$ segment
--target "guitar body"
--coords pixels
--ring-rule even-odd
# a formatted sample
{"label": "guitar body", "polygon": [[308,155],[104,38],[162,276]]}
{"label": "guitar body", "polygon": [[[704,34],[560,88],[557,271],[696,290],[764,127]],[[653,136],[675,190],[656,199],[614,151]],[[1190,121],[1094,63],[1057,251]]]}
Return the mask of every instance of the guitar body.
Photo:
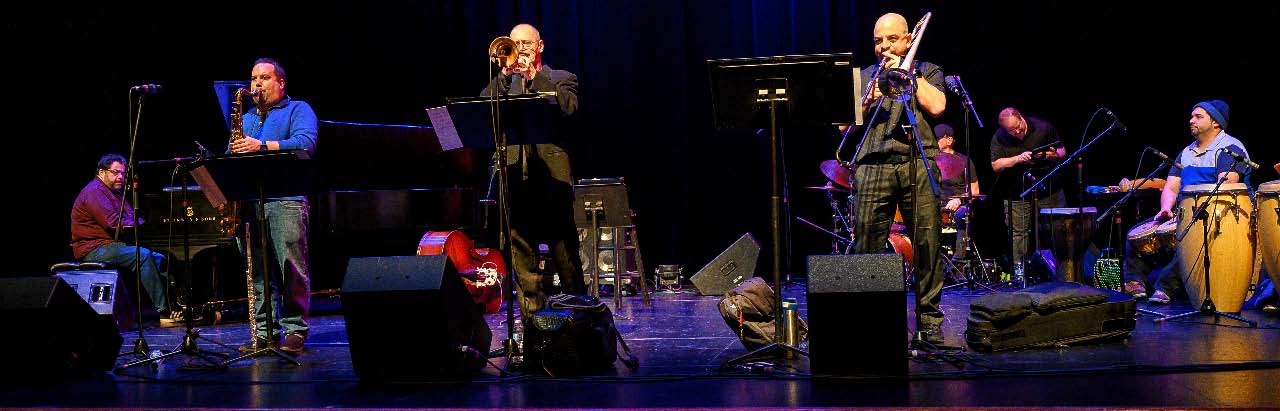
{"label": "guitar body", "polygon": [[418,244],[417,255],[447,255],[457,270],[476,304],[481,305],[487,314],[499,312],[503,299],[502,294],[502,275],[507,272],[507,266],[500,252],[495,249],[474,247],[474,242],[461,231],[427,231]]}

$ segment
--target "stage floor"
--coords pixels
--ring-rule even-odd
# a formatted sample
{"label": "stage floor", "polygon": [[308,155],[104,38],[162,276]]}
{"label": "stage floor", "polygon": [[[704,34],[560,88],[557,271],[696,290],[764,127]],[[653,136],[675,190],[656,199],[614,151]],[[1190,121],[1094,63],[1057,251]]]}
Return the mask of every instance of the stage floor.
{"label": "stage floor", "polygon": [[[651,308],[642,307],[639,297],[629,297],[616,324],[642,365],[633,372],[622,366],[608,376],[562,379],[522,376],[503,377],[491,366],[472,381],[383,385],[359,384],[352,369],[344,323],[335,298],[316,301],[311,335],[297,367],[269,357],[241,362],[224,371],[178,371],[189,357],[179,356],[165,360],[157,369],[142,367],[80,381],[51,384],[27,383],[0,387],[0,407],[277,408],[372,407],[623,407],[910,407],[1280,407],[1280,319],[1251,309],[1242,315],[1259,323],[1259,328],[1244,328],[1230,319],[1215,327],[1204,317],[1154,324],[1151,316],[1139,315],[1136,331],[1127,340],[1088,345],[989,354],[966,350],[951,362],[912,360],[909,378],[810,379],[804,376],[808,360],[793,364],[800,373],[721,370],[720,364],[746,351],[715,309],[718,298],[686,293],[657,293]],[[943,293],[947,345],[962,346],[969,301],[982,294],[961,290]],[[248,340],[247,325],[240,322],[201,327],[201,348],[227,353]],[[169,349],[181,341],[183,328],[147,329],[147,338],[153,348]],[[502,314],[487,315],[497,347],[506,335]],[[1154,307],[1142,302],[1138,307],[1168,313],[1190,310],[1186,302]],[[415,321],[415,312],[386,313],[404,318],[407,327],[431,327],[430,320]],[[805,313],[803,283],[785,288],[784,296],[799,298],[802,317]],[[383,348],[416,356],[414,340]],[[125,332],[126,350],[137,334]],[[866,314],[849,313],[851,323]],[[18,333],[8,333],[3,338],[24,338]]]}

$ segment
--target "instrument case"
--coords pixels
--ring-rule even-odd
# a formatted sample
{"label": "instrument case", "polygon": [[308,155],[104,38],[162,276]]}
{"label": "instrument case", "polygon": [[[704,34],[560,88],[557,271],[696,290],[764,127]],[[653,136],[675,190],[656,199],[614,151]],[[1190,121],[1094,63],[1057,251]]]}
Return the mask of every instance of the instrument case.
{"label": "instrument case", "polygon": [[970,348],[980,351],[995,351],[1068,345],[1082,342],[1127,337],[1136,326],[1136,301],[1131,295],[1120,292],[1095,288],[1077,283],[1047,282],[1016,292],[997,292],[975,299],[971,304],[966,339]]}

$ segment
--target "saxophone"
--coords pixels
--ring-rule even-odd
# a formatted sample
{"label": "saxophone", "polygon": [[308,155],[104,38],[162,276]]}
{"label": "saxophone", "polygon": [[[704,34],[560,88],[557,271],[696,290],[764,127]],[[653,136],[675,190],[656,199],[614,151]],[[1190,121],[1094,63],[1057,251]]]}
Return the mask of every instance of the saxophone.
{"label": "saxophone", "polygon": [[[256,295],[254,287],[251,232],[250,223],[246,221],[243,225],[245,229],[245,254],[248,314],[248,322],[250,329],[250,347],[256,352],[259,348],[256,333]],[[242,87],[235,92],[234,99],[231,106],[231,135],[228,147],[237,141],[246,138],[243,129],[243,104],[245,93],[255,97],[259,92]],[[229,202],[224,209],[219,211],[238,217],[238,202]],[[224,218],[222,228],[225,232],[229,231],[233,237],[236,230],[236,222],[232,220],[227,224],[230,219]]]}
{"label": "saxophone", "polygon": [[[230,117],[231,127],[231,135],[228,147],[236,141],[246,138],[243,131],[243,102],[246,94],[255,97],[260,93],[243,87],[235,92],[231,107]],[[237,234],[239,223],[239,211],[238,202],[232,201],[216,208],[221,217],[219,228],[224,237],[233,237]]]}

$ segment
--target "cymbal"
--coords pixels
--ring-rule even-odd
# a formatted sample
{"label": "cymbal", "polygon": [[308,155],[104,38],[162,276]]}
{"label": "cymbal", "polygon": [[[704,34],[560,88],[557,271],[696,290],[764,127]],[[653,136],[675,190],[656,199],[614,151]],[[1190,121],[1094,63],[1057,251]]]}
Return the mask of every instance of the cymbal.
{"label": "cymbal", "polygon": [[847,189],[833,185],[830,181],[824,186],[809,186],[804,188],[808,189],[821,190],[832,192],[836,192],[847,193],[848,191]]}
{"label": "cymbal", "polygon": [[836,160],[827,160],[820,163],[820,168],[823,174],[831,181],[843,187],[853,189],[851,179],[852,174],[849,169],[844,167]]}

